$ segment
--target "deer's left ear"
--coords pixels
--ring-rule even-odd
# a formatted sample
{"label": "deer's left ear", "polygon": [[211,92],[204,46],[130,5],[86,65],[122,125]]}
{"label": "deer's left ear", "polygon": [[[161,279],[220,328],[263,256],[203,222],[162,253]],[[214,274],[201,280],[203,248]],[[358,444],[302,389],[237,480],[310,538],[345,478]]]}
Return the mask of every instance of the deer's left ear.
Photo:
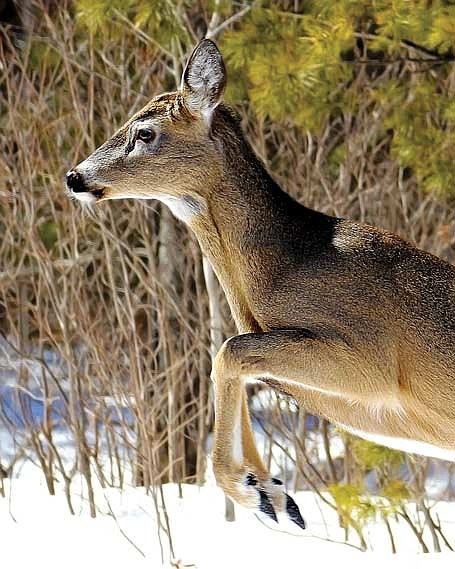
{"label": "deer's left ear", "polygon": [[202,114],[206,120],[210,120],[211,114],[222,98],[226,82],[226,71],[222,56],[217,47],[211,40],[204,39],[197,45],[189,59],[183,75],[181,88],[184,94],[186,104],[191,112],[197,114]]}

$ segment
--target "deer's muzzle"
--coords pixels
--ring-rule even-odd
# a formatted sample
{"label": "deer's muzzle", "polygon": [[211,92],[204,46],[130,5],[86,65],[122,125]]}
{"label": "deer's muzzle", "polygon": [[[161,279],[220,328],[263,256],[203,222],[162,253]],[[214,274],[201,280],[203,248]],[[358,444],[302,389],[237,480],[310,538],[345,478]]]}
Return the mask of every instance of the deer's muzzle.
{"label": "deer's muzzle", "polygon": [[104,195],[104,188],[99,187],[95,188],[91,188],[86,182],[83,175],[77,170],[74,169],[67,172],[66,177],[66,184],[67,188],[74,197],[81,201],[90,203],[101,199]]}

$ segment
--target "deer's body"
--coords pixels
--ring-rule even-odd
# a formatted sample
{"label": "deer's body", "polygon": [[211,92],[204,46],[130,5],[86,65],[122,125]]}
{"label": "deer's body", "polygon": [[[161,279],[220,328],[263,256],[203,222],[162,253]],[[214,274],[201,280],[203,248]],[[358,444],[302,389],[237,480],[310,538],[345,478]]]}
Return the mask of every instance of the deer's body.
{"label": "deer's body", "polygon": [[[194,231],[225,292],[240,335],[225,342],[214,363],[213,375],[216,386],[216,411],[214,467],[219,484],[236,500],[246,505],[257,506],[274,518],[276,510],[285,510],[297,524],[304,522],[276,480],[270,479],[255,447],[245,397],[244,382],[256,378],[295,398],[310,411],[364,437],[405,450],[455,460],[455,268],[387,232],[310,210],[291,199],[270,177],[247,144],[232,112],[219,103],[224,85],[224,67],[214,44],[201,42],[187,67],[182,92],[155,99],[71,174],[68,186],[80,199],[110,199],[120,197],[159,198]],[[160,130],[159,142],[141,142],[149,136],[133,134],[144,127]],[[108,168],[103,157],[107,152],[115,154]],[[183,171],[175,160],[176,152],[183,162]],[[133,150],[127,151],[135,135]]]}

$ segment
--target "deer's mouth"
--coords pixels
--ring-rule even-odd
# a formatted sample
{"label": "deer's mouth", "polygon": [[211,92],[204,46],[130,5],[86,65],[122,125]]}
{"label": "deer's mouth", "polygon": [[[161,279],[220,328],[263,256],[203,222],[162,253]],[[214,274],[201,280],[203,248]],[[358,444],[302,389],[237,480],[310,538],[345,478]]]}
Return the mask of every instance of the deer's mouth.
{"label": "deer's mouth", "polygon": [[106,187],[100,187],[90,191],[91,195],[92,195],[95,197],[96,201],[100,201],[101,200],[105,197],[106,193]]}

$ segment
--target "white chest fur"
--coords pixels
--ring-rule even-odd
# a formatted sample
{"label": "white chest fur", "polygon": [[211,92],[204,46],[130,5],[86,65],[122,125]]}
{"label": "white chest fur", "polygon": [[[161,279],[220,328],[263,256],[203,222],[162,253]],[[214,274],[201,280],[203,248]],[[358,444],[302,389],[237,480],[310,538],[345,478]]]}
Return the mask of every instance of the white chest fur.
{"label": "white chest fur", "polygon": [[166,205],[171,211],[175,217],[187,224],[189,224],[193,217],[194,217],[202,212],[203,206],[199,201],[189,196],[177,197],[168,195],[159,197],[160,201]]}

